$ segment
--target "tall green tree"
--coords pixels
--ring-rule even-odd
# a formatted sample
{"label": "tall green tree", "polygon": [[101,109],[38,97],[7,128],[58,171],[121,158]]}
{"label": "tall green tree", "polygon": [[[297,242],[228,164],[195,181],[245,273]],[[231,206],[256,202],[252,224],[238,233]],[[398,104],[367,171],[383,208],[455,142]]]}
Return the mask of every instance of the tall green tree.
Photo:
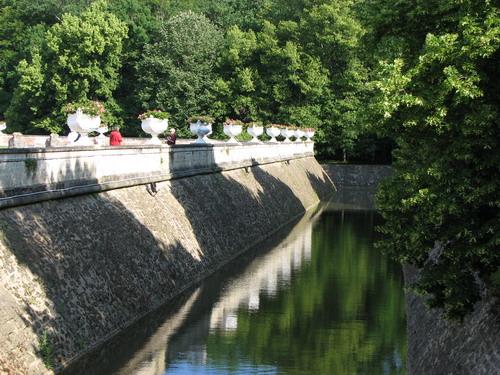
{"label": "tall green tree", "polygon": [[258,119],[268,122],[288,122],[300,124],[320,125],[320,104],[322,95],[326,92],[329,81],[327,73],[317,58],[306,53],[292,35],[298,26],[290,22],[281,24],[277,27],[270,22],[264,21],[261,31],[256,33],[251,30],[244,32],[235,26],[228,31],[226,38],[226,52],[222,60],[223,78],[216,83],[221,99],[215,107],[222,107],[229,115],[243,119]]}
{"label": "tall green tree", "polygon": [[398,145],[394,176],[380,188],[378,201],[386,221],[381,229],[388,236],[380,245],[402,262],[417,265],[421,270],[421,277],[415,289],[427,296],[430,306],[443,308],[447,317],[460,318],[473,309],[474,305],[481,297],[481,286],[491,286],[491,277],[500,267],[500,156],[496,151],[500,146],[499,104],[500,100],[500,11],[491,1],[431,2],[422,2],[420,7],[408,13],[402,11],[410,7],[410,2],[400,1],[395,11],[386,1],[379,1],[378,5],[390,19],[375,21],[375,30],[380,34],[375,42],[377,53],[388,58],[380,63],[373,86],[375,91],[370,112],[381,133],[394,137]]}
{"label": "tall green tree", "polygon": [[56,0],[39,1],[23,0],[0,0],[0,7],[0,48],[0,115],[2,117],[8,106],[20,78],[15,69],[22,59],[29,59],[33,50],[42,49],[44,34],[50,26],[58,22],[63,13],[81,12],[88,4],[88,0],[74,0],[61,2]]}
{"label": "tall green tree", "polygon": [[146,45],[153,42],[158,36],[160,24],[160,18],[161,8],[156,0],[115,0],[108,3],[107,10],[116,16],[127,25],[128,29],[127,38],[124,39],[121,57],[121,67],[119,73],[119,83],[113,95],[121,110],[121,117],[124,122],[122,132],[128,135],[139,135],[143,132],[137,125],[137,116],[141,111],[140,103],[137,99],[138,90],[140,90],[139,77],[144,73],[136,69],[137,64],[142,58],[142,54]]}
{"label": "tall green tree", "polygon": [[171,120],[173,125],[179,128],[181,135],[187,135],[187,117],[194,114],[204,112],[211,112],[211,106],[214,99],[214,87],[216,79],[216,73],[215,69],[222,45],[223,34],[210,20],[203,15],[188,11],[173,17],[162,24],[157,42],[146,45],[142,58],[136,67],[140,73],[140,86],[139,99],[143,109],[161,108],[167,111],[172,115]]}
{"label": "tall green tree", "polygon": [[302,30],[302,39],[306,50],[318,57],[329,73],[331,82],[330,95],[323,98],[323,121],[317,141],[317,146],[320,152],[330,156],[337,150],[342,150],[344,161],[356,145],[359,135],[367,131],[366,126],[367,121],[360,116],[364,110],[365,87],[368,77],[368,73],[360,57],[360,40],[365,32],[357,17],[354,7],[355,2],[348,0],[342,1],[308,1],[300,23],[300,30]]}
{"label": "tall green tree", "polygon": [[62,132],[65,118],[62,109],[66,103],[87,98],[103,100],[109,112],[105,120],[110,124],[120,123],[118,117],[119,109],[113,98],[113,92],[118,85],[121,62],[122,42],[126,35],[128,27],[115,16],[105,10],[105,2],[94,2],[79,16],[67,13],[62,16],[60,23],[55,24],[45,33],[42,48],[33,50],[30,59],[22,60],[17,67],[17,72],[20,78],[6,114],[7,121],[12,129],[25,132],[47,131]]}
{"label": "tall green tree", "polygon": [[269,122],[277,121],[319,127],[318,139],[345,147],[345,140],[355,137],[359,128],[355,120],[355,111],[359,106],[355,95],[366,79],[361,62],[355,56],[362,29],[351,9],[351,1],[294,1],[285,5],[281,0],[265,2],[259,13],[260,25],[253,30],[245,31],[238,27],[231,27],[226,34],[226,52],[221,63],[222,79],[217,82],[221,100],[215,105],[232,116],[257,118]]}

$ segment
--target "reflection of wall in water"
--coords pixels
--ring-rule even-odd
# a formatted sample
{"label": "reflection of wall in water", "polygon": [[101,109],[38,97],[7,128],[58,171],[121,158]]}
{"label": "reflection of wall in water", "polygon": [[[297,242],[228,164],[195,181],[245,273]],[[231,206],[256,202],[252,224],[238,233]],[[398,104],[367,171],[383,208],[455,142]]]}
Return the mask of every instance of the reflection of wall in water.
{"label": "reflection of wall in water", "polygon": [[[188,313],[197,299],[200,291],[200,288],[193,293],[182,307],[174,314],[169,316],[161,326],[143,347],[141,351],[135,354],[117,373],[124,375],[126,374],[143,375],[157,375],[164,374],[165,370],[166,356],[169,341],[171,337],[183,323]],[[205,355],[206,358],[206,350]]]}
{"label": "reflection of wall in water", "polygon": [[311,257],[312,237],[312,229],[315,221],[305,217],[278,247],[265,255],[254,260],[240,277],[230,283],[219,300],[212,309],[210,319],[210,330],[218,329],[226,331],[237,330],[237,310],[244,307],[250,311],[258,311],[260,303],[260,293],[264,292],[267,296],[274,297],[278,291],[288,284],[291,278],[291,269],[298,271],[304,263],[310,261]]}
{"label": "reflection of wall in water", "polygon": [[[215,301],[203,295],[203,286],[196,290],[175,314],[169,315],[161,326],[132,358],[120,368],[117,374],[124,375],[158,375],[165,374],[165,369],[171,361],[177,361],[186,362],[192,365],[205,365],[207,361],[207,353],[206,338],[211,330],[221,330],[227,332],[235,331],[238,326],[238,309],[243,308],[252,311],[258,311],[260,306],[260,292],[264,293],[268,296],[273,296],[290,283],[292,268],[296,270],[311,259],[312,231],[315,220],[311,220],[311,215],[306,215],[292,230],[284,240],[275,248],[254,259],[237,278],[231,280]],[[213,310],[208,310],[209,306],[213,306]]]}

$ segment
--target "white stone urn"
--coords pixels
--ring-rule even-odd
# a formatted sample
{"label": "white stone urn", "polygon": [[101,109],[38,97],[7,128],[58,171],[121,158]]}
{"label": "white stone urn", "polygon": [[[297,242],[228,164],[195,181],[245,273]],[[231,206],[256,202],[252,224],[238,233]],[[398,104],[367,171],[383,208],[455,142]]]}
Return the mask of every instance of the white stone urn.
{"label": "white stone urn", "polygon": [[305,137],[307,138],[306,142],[312,142],[311,139],[314,136],[315,132],[314,130],[307,130],[305,133]]}
{"label": "white stone urn", "polygon": [[253,137],[251,141],[252,142],[258,143],[262,143],[258,138],[259,136],[263,134],[264,130],[263,126],[252,125],[247,128],[247,133],[251,135]]}
{"label": "white stone urn", "polygon": [[97,133],[98,131],[99,135],[96,140],[97,144],[101,146],[105,146],[109,144],[109,140],[108,139],[104,134],[105,133],[109,130],[107,126],[100,126],[97,130]]}
{"label": "white stone urn", "polygon": [[79,133],[75,132],[76,131],[71,131],[67,136],[67,144],[70,145],[74,144],[78,138],[79,137]]}
{"label": "white stone urn", "polygon": [[224,124],[223,130],[224,134],[225,134],[231,138],[225,143],[234,143],[239,144],[239,142],[234,138],[243,132],[242,131],[242,125],[234,124]]}
{"label": "white stone urn", "polygon": [[198,120],[198,121],[194,123],[190,123],[190,130],[193,134],[198,136],[198,137],[194,143],[199,144],[205,144],[210,143],[208,137],[212,132],[212,125],[213,124],[209,123],[202,122]]}
{"label": "white stone urn", "polygon": [[288,139],[294,135],[294,131],[290,129],[286,128],[282,128],[280,134],[285,138],[284,141],[286,143],[292,142],[290,141],[292,140]]}
{"label": "white stone urn", "polygon": [[157,137],[168,129],[168,119],[160,119],[153,117],[148,117],[148,118],[141,120],[141,127],[144,132],[151,135],[151,139],[146,143],[154,145],[161,145],[161,140]]}
{"label": "white stone urn", "polygon": [[72,132],[76,132],[80,134],[80,136],[76,142],[73,143],[80,145],[91,145],[95,144],[87,137],[89,132],[97,131],[100,125],[101,121],[100,116],[91,116],[83,113],[81,109],[77,109],[76,113],[68,114],[67,121],[68,126]]}
{"label": "white stone urn", "polygon": [[296,138],[295,142],[300,142],[302,141],[302,137],[306,134],[305,133],[303,130],[299,129],[298,129],[294,131],[294,135]]}
{"label": "white stone urn", "polygon": [[266,128],[266,134],[272,138],[268,141],[272,143],[277,143],[276,137],[280,135],[280,129],[276,127],[273,126]]}
{"label": "white stone urn", "polygon": [[7,128],[5,127],[7,127],[5,122],[0,122],[0,135],[2,135],[4,130]]}

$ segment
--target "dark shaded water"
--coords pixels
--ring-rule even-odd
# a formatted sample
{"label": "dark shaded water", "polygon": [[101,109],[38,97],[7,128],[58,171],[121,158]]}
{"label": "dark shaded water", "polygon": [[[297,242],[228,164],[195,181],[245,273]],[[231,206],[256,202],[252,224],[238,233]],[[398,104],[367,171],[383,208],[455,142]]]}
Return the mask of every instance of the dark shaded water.
{"label": "dark shaded water", "polygon": [[331,205],[315,213],[310,213],[299,222],[264,243],[259,250],[245,256],[207,280],[197,289],[184,294],[175,305],[168,306],[129,329],[85,361],[74,366],[66,373],[141,374],[398,374],[405,373],[406,351],[405,309],[401,269],[373,248],[378,217],[373,211],[351,210],[340,211]]}

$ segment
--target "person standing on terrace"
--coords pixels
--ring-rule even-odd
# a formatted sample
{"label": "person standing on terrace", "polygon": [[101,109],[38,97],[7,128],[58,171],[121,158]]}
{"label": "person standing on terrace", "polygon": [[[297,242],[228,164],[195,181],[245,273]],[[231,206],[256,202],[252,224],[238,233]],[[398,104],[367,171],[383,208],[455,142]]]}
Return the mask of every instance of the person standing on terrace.
{"label": "person standing on terrace", "polygon": [[118,127],[113,127],[113,129],[110,134],[110,146],[117,146],[121,145],[123,139]]}
{"label": "person standing on terrace", "polygon": [[166,136],[166,143],[169,145],[175,145],[176,141],[176,130],[173,128],[170,129],[170,134]]}

